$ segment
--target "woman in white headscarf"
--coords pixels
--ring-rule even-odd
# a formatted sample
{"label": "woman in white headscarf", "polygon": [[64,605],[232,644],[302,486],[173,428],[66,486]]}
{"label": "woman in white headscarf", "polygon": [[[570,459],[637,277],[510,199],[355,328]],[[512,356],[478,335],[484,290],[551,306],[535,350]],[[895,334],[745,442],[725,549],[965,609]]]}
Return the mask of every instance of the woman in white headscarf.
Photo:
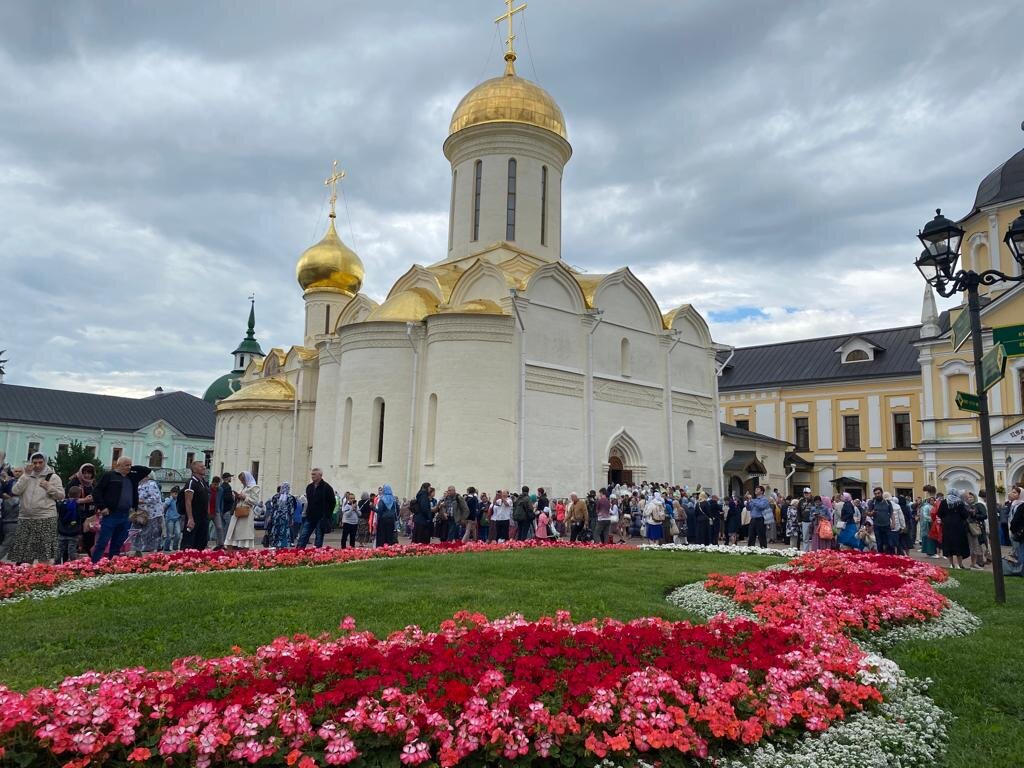
{"label": "woman in white headscarf", "polygon": [[657,544],[661,543],[663,535],[663,528],[665,517],[665,507],[663,499],[660,492],[655,492],[652,497],[647,503],[644,510],[644,518],[646,529],[646,535],[650,543]]}
{"label": "woman in white headscarf", "polygon": [[254,520],[261,502],[261,489],[250,472],[243,471],[238,474],[243,486],[240,492],[235,493],[236,503],[233,515],[229,524],[225,538],[225,549],[249,549],[254,547],[256,542]]}

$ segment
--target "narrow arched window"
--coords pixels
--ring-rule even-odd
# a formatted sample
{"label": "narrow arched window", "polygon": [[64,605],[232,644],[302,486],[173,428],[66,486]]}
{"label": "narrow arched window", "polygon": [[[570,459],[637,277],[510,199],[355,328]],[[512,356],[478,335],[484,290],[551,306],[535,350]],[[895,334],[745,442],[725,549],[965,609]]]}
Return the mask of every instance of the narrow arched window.
{"label": "narrow arched window", "polygon": [[472,228],[472,240],[475,241],[479,240],[481,204],[482,180],[482,161],[477,159],[474,169],[474,186],[473,205]]}
{"label": "narrow arched window", "polygon": [[690,451],[696,451],[695,438],[695,424],[692,419],[687,421],[686,428],[686,433],[687,449]]}
{"label": "narrow arched window", "polygon": [[148,466],[153,469],[162,467],[163,457],[162,451],[158,450],[155,450],[150,453]]}
{"label": "narrow arched window", "polygon": [[432,393],[428,400],[426,432],[426,441],[424,459],[424,464],[433,464],[435,460],[436,438],[437,414],[438,398],[436,393]]}
{"label": "narrow arched window", "polygon": [[448,248],[450,251],[453,247],[454,210],[455,206],[457,182],[457,169],[453,171],[451,188],[450,205],[449,230]]}
{"label": "narrow arched window", "polygon": [[516,176],[517,164],[515,159],[511,158],[508,162],[507,205],[506,241],[515,241],[516,190]]}
{"label": "narrow arched window", "polygon": [[540,239],[541,245],[546,245],[547,235],[547,196],[548,174],[547,166],[542,166],[541,173],[541,198]]}
{"label": "narrow arched window", "polygon": [[347,465],[349,461],[349,455],[351,436],[351,425],[353,406],[353,401],[351,397],[347,397],[345,401],[343,415],[342,433],[341,454],[340,461],[341,465]]}
{"label": "narrow arched window", "polygon": [[330,312],[331,308],[329,304],[325,306],[325,315],[324,334],[326,335],[330,333]]}
{"label": "narrow arched window", "polygon": [[385,410],[385,403],[383,399],[378,397],[373,401],[373,412],[370,459],[371,463],[382,463],[384,442]]}
{"label": "narrow arched window", "polygon": [[621,375],[626,377],[631,376],[631,359],[630,342],[628,338],[622,338],[620,344],[620,357]]}

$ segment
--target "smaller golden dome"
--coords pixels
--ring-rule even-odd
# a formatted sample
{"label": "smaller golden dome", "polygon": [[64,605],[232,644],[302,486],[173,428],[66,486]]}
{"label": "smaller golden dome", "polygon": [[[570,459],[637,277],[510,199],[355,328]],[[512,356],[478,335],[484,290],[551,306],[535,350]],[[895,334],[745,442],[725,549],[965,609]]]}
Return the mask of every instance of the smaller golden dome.
{"label": "smaller golden dome", "polygon": [[361,288],[365,273],[364,266],[358,255],[344,244],[337,234],[332,214],[327,232],[321,241],[306,250],[299,259],[296,268],[296,279],[304,291],[324,290],[340,292],[354,297]]}
{"label": "smaller golden dome", "polygon": [[438,298],[425,288],[412,288],[401,291],[390,297],[381,305],[373,309],[364,322],[419,322],[429,315],[436,313],[438,306]]}
{"label": "smaller golden dome", "polygon": [[462,99],[453,114],[450,124],[449,135],[471,126],[484,123],[503,122],[524,123],[548,130],[567,140],[564,116],[554,99],[541,87],[516,75],[510,66],[505,75],[487,80],[470,90]]}
{"label": "smaller golden dome", "polygon": [[258,402],[293,402],[295,397],[295,388],[283,378],[271,377],[257,380],[242,387],[231,395],[218,403],[218,410],[225,409],[249,407],[249,403]]}
{"label": "smaller golden dome", "polygon": [[445,308],[442,313],[452,314],[471,314],[494,315],[503,315],[507,314],[503,308],[495,301],[487,299],[474,299]]}

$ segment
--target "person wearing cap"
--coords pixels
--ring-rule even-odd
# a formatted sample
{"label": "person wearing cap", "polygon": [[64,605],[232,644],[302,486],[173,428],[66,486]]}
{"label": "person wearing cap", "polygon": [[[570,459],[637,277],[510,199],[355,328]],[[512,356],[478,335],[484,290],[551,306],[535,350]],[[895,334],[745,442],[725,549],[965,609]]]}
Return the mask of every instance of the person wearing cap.
{"label": "person wearing cap", "polygon": [[22,474],[14,483],[10,491],[11,495],[20,498],[20,509],[17,528],[7,558],[16,563],[48,562],[55,560],[57,555],[58,520],[57,503],[65,498],[64,488],[61,480],[48,465],[47,456],[36,451],[31,457]]}

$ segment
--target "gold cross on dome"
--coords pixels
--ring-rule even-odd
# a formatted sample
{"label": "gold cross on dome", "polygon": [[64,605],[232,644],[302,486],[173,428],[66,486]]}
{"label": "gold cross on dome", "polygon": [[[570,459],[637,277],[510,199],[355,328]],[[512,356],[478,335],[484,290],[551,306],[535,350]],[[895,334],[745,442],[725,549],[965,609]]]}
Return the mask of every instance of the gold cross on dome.
{"label": "gold cross on dome", "polygon": [[516,38],[514,33],[513,20],[513,15],[526,9],[527,5],[525,2],[518,7],[513,7],[516,0],[504,0],[507,7],[506,13],[494,20],[497,23],[507,20],[508,28],[506,43],[507,48],[506,55],[511,54],[514,56],[513,42]]}
{"label": "gold cross on dome", "polygon": [[330,215],[331,219],[336,217],[335,207],[337,198],[337,183],[343,179],[346,175],[344,170],[339,170],[338,165],[338,161],[334,159],[332,167],[332,173],[330,177],[324,181],[324,185],[331,187],[330,206]]}

